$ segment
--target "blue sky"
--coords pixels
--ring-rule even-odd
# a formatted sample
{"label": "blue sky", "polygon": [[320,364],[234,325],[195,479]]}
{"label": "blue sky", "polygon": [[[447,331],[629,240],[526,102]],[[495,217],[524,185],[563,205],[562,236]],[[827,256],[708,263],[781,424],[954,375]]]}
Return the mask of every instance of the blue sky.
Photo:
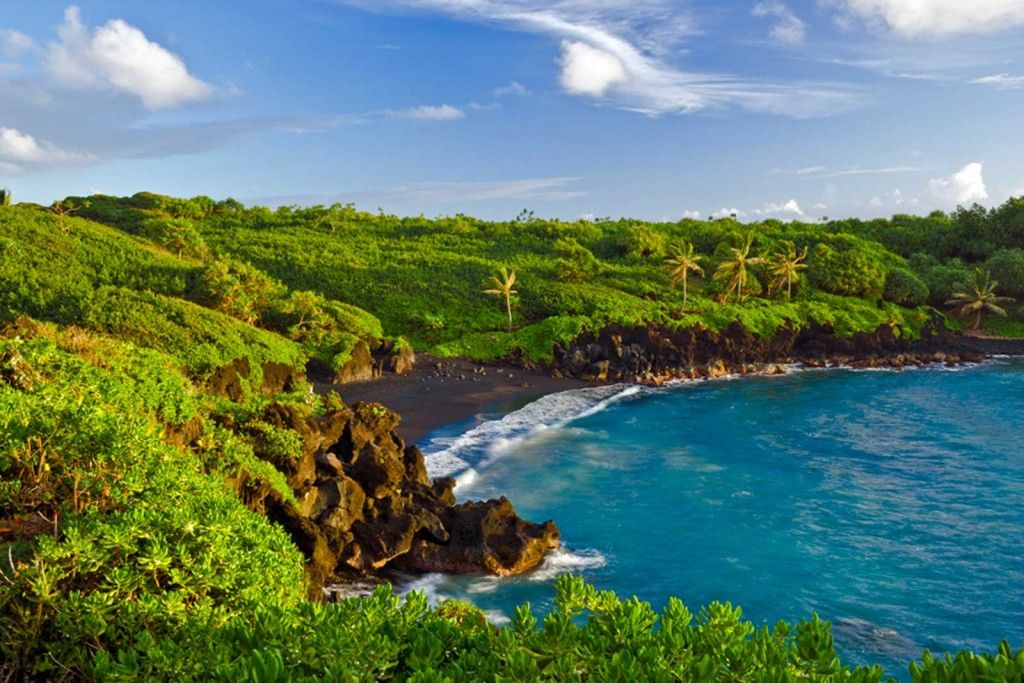
{"label": "blue sky", "polygon": [[460,212],[490,218],[510,218],[526,207],[545,217],[630,216],[663,220],[734,212],[747,219],[922,213],[977,201],[991,206],[1024,191],[1024,2],[1017,0],[756,0],[745,2],[694,0],[252,0],[243,3],[200,0],[96,0],[76,4],[36,0],[0,18],[0,184],[12,188],[17,199],[47,203],[67,194],[157,192],[187,196],[203,194],[271,205],[353,202],[364,209],[433,216]]}

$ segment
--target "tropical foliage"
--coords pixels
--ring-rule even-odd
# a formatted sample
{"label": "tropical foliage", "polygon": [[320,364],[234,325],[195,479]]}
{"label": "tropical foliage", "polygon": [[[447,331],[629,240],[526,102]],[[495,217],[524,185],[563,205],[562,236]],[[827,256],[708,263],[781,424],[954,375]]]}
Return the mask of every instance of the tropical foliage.
{"label": "tropical foliage", "polygon": [[[817,321],[847,336],[888,323],[912,335],[930,313],[918,305],[942,292],[969,316],[1006,304],[989,278],[968,292],[971,269],[984,263],[1012,265],[1024,238],[1022,205],[881,223],[786,224],[770,221],[740,230],[736,221],[548,221],[526,214],[521,221],[485,222],[462,216],[432,220],[362,213],[349,206],[270,210],[202,197],[178,199],[143,193],[130,198],[69,198],[65,215],[37,205],[13,205],[0,211],[0,600],[0,679],[199,680],[392,680],[415,681],[536,680],[878,681],[880,668],[842,664],[826,623],[814,617],[794,625],[754,626],[729,604],[714,603],[694,614],[674,599],[659,613],[646,603],[601,592],[574,577],[558,580],[552,613],[541,616],[524,604],[506,627],[496,628],[469,604],[431,605],[418,593],[400,599],[384,586],[369,597],[325,604],[309,601],[302,556],[282,529],[263,514],[266,499],[294,495],[275,464],[295,459],[301,436],[262,419],[270,402],[282,402],[310,417],[342,407],[337,396],[319,399],[300,386],[292,394],[263,395],[257,369],[237,403],[205,393],[212,371],[240,357],[298,365],[313,357],[339,366],[361,340],[406,334],[418,348],[485,358],[518,354],[543,360],[555,343],[609,323],[723,327],[737,321],[758,334]],[[922,658],[908,670],[914,681],[1021,680],[1024,651],[993,643],[991,653]],[[685,243],[688,260],[727,275],[672,288],[676,266],[666,272],[666,245]],[[504,266],[496,285],[504,310],[478,292]],[[516,327],[508,331],[517,272],[523,276]],[[757,296],[757,281],[780,293],[785,260],[787,299]],[[971,247],[960,238],[967,228],[984,241]]]}
{"label": "tropical foliage", "polygon": [[986,272],[983,276],[980,270],[976,272],[974,284],[971,291],[957,293],[946,305],[955,308],[958,315],[964,318],[971,318],[969,329],[975,330],[980,326],[983,315],[987,313],[993,313],[1004,317],[1008,316],[1002,305],[1013,302],[1013,298],[1000,296],[995,293],[998,283],[990,279],[990,274]]}

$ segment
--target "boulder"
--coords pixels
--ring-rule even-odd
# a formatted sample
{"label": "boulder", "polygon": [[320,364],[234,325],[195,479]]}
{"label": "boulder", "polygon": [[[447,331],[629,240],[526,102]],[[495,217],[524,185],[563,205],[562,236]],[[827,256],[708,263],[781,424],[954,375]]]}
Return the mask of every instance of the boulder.
{"label": "boulder", "polygon": [[213,371],[206,381],[206,387],[209,392],[217,396],[225,397],[235,402],[240,402],[245,398],[244,385],[244,380],[248,379],[252,371],[250,362],[248,358],[244,357],[238,359],[227,365]]}
{"label": "boulder", "polygon": [[440,518],[450,537],[449,543],[441,544],[418,537],[407,554],[400,558],[398,566],[413,572],[484,573],[500,576],[514,575],[528,570],[539,564],[547,552],[559,546],[560,533],[554,523],[535,524],[521,519],[510,502],[504,497],[484,502],[469,502],[446,508],[441,513]]}
{"label": "boulder", "polygon": [[350,360],[336,373],[333,379],[335,384],[341,384],[358,381],[365,381],[374,378],[375,360],[366,341],[360,340],[352,350]]}
{"label": "boulder", "polygon": [[405,477],[406,472],[404,463],[400,455],[371,443],[364,446],[349,469],[351,474],[364,488],[369,497],[377,499],[384,498],[395,492]]}
{"label": "boulder", "polygon": [[285,363],[267,362],[261,365],[263,378],[262,393],[272,396],[282,392],[289,392],[293,391],[304,383],[305,377],[303,372]]}

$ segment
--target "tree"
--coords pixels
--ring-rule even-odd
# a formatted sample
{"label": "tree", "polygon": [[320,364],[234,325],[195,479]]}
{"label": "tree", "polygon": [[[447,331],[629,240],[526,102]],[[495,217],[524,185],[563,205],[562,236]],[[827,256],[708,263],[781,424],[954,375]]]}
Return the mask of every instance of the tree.
{"label": "tree", "polygon": [[519,292],[513,288],[516,280],[516,274],[514,270],[510,272],[503,266],[500,271],[500,278],[497,276],[492,276],[492,281],[495,285],[495,288],[482,290],[485,294],[504,297],[508,319],[508,331],[512,332],[512,320],[511,297]]}
{"label": "tree", "polygon": [[974,316],[973,321],[968,325],[968,330],[975,330],[979,327],[984,314],[990,312],[1004,317],[1008,314],[1000,305],[1014,302],[1013,298],[995,295],[995,290],[999,283],[990,279],[990,273],[986,272],[983,277],[981,270],[975,270],[974,282],[972,286],[972,291],[955,293],[954,298],[945,304],[956,309],[955,313],[962,317]]}
{"label": "tree", "polygon": [[672,248],[671,256],[667,257],[665,262],[671,269],[671,285],[673,289],[681,282],[683,289],[683,307],[685,308],[688,296],[687,286],[688,282],[688,273],[692,271],[700,275],[704,274],[703,268],[698,264],[704,257],[695,254],[693,243],[683,242]]}
{"label": "tree", "polygon": [[88,201],[80,205],[70,200],[59,200],[53,202],[49,208],[52,213],[57,217],[58,227],[62,233],[67,234],[66,219],[81,209],[89,206]]}
{"label": "tree", "polygon": [[727,294],[735,290],[737,297],[737,301],[741,303],[744,299],[744,289],[749,279],[749,267],[763,263],[764,259],[760,257],[751,257],[750,253],[753,243],[753,235],[748,235],[742,245],[738,247],[731,248],[731,258],[719,264],[714,275],[714,280],[727,280]]}
{"label": "tree", "polygon": [[11,193],[9,189],[4,188],[0,190],[0,206],[10,206],[12,198]]}
{"label": "tree", "polygon": [[809,254],[806,246],[799,254],[794,243],[786,241],[784,250],[776,252],[772,257],[769,263],[771,269],[771,273],[775,278],[771,284],[772,289],[780,290],[785,287],[788,301],[792,301],[792,286],[800,281],[799,271],[804,270],[808,267],[804,262]]}

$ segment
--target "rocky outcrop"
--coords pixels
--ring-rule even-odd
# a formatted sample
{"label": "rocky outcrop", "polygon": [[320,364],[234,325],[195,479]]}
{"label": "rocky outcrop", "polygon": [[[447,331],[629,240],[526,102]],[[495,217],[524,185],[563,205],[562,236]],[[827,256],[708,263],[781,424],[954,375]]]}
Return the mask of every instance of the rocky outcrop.
{"label": "rocky outcrop", "polygon": [[349,361],[333,375],[333,384],[340,384],[368,380],[380,377],[386,372],[403,374],[411,370],[415,362],[415,356],[410,345],[393,340],[383,340],[372,343],[362,339],[354,347]]}
{"label": "rocky outcrop", "polygon": [[910,340],[898,337],[891,326],[882,326],[871,333],[857,333],[850,337],[839,337],[830,326],[817,325],[799,329],[784,327],[770,337],[758,337],[736,321],[718,333],[702,327],[675,330],[657,325],[630,327],[610,326],[595,334],[586,332],[568,345],[556,347],[552,373],[561,376],[570,376],[592,381],[627,381],[655,384],[671,379],[694,378],[769,371],[774,365],[799,362],[811,366],[845,364],[858,367],[920,365],[933,362],[955,363],[980,360],[982,355],[962,347],[959,337],[936,322],[926,327],[920,339]]}
{"label": "rocky outcrop", "polygon": [[[225,397],[237,403],[245,398],[245,388],[253,376],[253,369],[249,358],[243,356],[229,364],[214,370],[206,380],[206,390],[215,395]],[[285,363],[265,362],[260,365],[262,381],[252,389],[270,397],[282,392],[290,392],[305,383],[305,373]]]}
{"label": "rocky outcrop", "polygon": [[317,590],[327,577],[378,572],[389,569],[412,571],[478,572],[504,576],[525,571],[539,564],[547,551],[558,545],[559,533],[554,523],[534,524],[519,518],[510,502],[504,499],[455,505],[453,478],[429,480],[421,451],[414,446],[406,446],[395,432],[400,417],[379,404],[361,403],[312,418],[299,406],[272,402],[266,409],[262,419],[276,427],[294,430],[302,438],[302,456],[286,462],[272,461],[284,474],[295,495],[296,503],[271,493],[263,499],[264,513],[287,530],[308,559],[308,572]]}

